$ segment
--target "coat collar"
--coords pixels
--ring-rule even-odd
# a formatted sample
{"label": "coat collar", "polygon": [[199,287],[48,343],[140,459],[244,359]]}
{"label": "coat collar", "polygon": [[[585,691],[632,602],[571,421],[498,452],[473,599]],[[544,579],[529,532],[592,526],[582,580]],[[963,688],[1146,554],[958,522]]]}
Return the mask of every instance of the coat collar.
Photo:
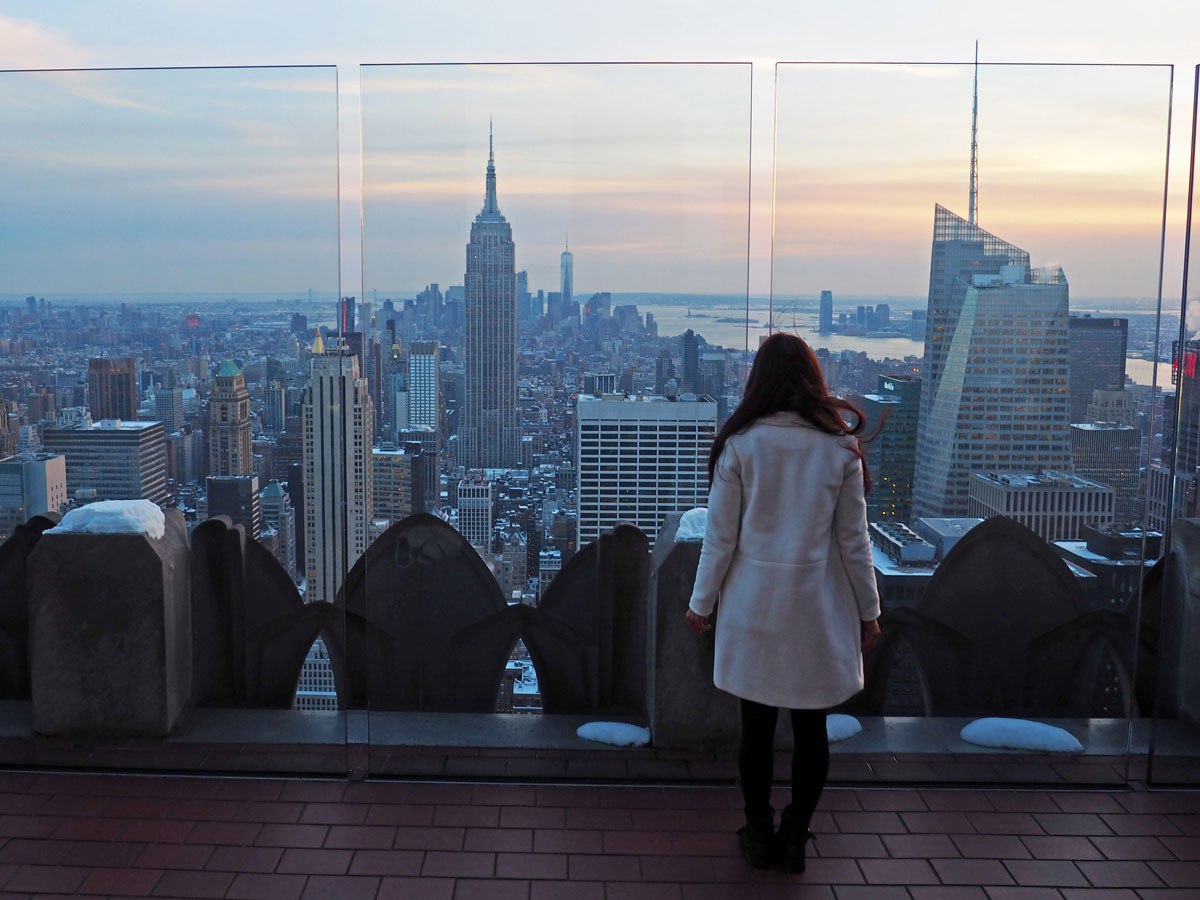
{"label": "coat collar", "polygon": [[817,427],[798,413],[785,411],[781,411],[760,418],[757,421],[763,424],[771,425],[786,426],[799,425],[811,428]]}

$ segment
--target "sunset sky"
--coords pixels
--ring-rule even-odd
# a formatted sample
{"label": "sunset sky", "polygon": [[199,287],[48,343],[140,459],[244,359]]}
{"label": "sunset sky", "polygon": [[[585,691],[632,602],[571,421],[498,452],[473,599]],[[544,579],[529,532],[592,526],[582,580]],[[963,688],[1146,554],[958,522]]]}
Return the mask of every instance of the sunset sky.
{"label": "sunset sky", "polygon": [[[0,13],[0,66],[11,68],[326,63],[326,68],[34,75],[2,73],[0,169],[0,293],[337,291],[340,177],[340,290],[390,292],[461,281],[467,228],[481,201],[489,113],[495,120],[500,199],[533,287],[554,288],[563,232],[570,232],[580,290],[743,292],[747,284],[756,295],[771,289],[773,150],[777,151],[774,288],[777,293],[923,294],[934,202],[966,214],[971,88],[969,66],[781,66],[779,60],[965,61],[981,40],[980,129],[981,224],[1031,252],[1035,264],[1063,264],[1075,297],[1148,297],[1156,288],[1170,71],[1160,68],[1054,68],[987,65],[995,61],[1175,63],[1175,111],[1165,296],[1178,297],[1193,72],[1200,21],[1194,4],[1161,4],[1127,21],[1128,5],[1013,3],[1001,18],[965,4],[841,5],[835,11],[792,4],[616,3],[578,9],[557,3],[356,4],[143,2],[6,3]],[[368,66],[359,63],[529,60],[745,61],[752,66],[508,67]]]}

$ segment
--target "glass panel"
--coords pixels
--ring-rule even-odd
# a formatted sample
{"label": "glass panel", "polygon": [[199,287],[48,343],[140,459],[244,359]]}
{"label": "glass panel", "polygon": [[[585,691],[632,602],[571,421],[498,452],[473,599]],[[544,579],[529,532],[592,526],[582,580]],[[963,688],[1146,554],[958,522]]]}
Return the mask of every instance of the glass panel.
{"label": "glass panel", "polygon": [[[0,549],[4,644],[3,729],[0,762],[232,771],[346,772],[345,721],[335,699],[345,692],[343,616],[335,606],[305,603],[303,549],[312,489],[304,489],[304,404],[315,310],[330,308],[338,294],[337,71],[334,67],[7,72],[0,75],[0,192],[5,206],[0,236],[0,393],[0,514],[7,541]],[[104,534],[122,514],[140,534]],[[320,635],[334,661],[305,658]],[[61,511],[70,533],[43,533]],[[306,711],[318,699],[334,701],[330,712]]]}
{"label": "glass panel", "polygon": [[[375,514],[363,596],[373,772],[512,775],[629,774],[622,760],[602,763],[510,753],[489,757],[469,748],[513,746],[581,750],[575,727],[597,716],[644,726],[654,703],[654,620],[645,607],[652,544],[668,516],[706,503],[704,463],[714,428],[740,394],[750,333],[747,318],[750,65],[571,65],[370,66],[362,68],[364,249],[361,318],[379,387],[374,470]],[[468,748],[425,761],[388,749],[414,743]],[[670,620],[681,634],[685,595]]]}
{"label": "glass panel", "polygon": [[1174,336],[1173,396],[1167,398],[1173,429],[1164,428],[1165,437],[1173,439],[1174,451],[1168,486],[1172,488],[1172,520],[1168,538],[1170,549],[1156,591],[1148,593],[1146,628],[1148,650],[1147,668],[1154,673],[1156,691],[1148,780],[1157,784],[1200,783],[1200,687],[1197,670],[1197,650],[1200,645],[1195,558],[1200,536],[1196,530],[1198,511],[1196,485],[1200,458],[1196,457],[1200,422],[1200,388],[1195,362],[1200,350],[1195,314],[1196,277],[1197,244],[1196,157],[1197,98],[1200,94],[1200,66],[1196,70],[1192,97],[1191,138],[1182,283],[1178,331]]}
{"label": "glass panel", "polygon": [[[866,451],[876,484],[868,499],[876,574],[883,602],[883,640],[866,661],[867,690],[839,711],[861,717],[863,733],[836,746],[843,753],[879,753],[866,762],[875,778],[1103,782],[1124,780],[1130,722],[1149,715],[1151,700],[1136,660],[1142,577],[1159,555],[1165,517],[1155,504],[1157,478],[1170,454],[1161,423],[1168,369],[1154,365],[1176,324],[1173,315],[1159,316],[1164,179],[1171,77],[1170,67],[781,64],[777,67],[775,235],[771,318],[776,328],[797,332],[815,348],[830,388],[861,406],[877,436]],[[963,728],[981,717],[1022,720],[998,747],[967,740]],[[1053,756],[1033,751],[1031,721],[1081,743],[1082,752]]]}

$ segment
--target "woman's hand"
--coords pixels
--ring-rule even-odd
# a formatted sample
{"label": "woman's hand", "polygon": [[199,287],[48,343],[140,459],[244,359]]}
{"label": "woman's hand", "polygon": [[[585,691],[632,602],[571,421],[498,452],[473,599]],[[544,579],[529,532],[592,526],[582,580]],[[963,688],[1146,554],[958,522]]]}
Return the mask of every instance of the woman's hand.
{"label": "woman's hand", "polygon": [[686,615],[686,621],[689,628],[696,634],[700,634],[711,630],[713,626],[706,616],[701,616],[688,608]]}
{"label": "woman's hand", "polygon": [[860,631],[861,639],[861,647],[863,654],[867,653],[874,648],[878,641],[881,633],[879,624],[877,619],[875,620],[861,622],[861,627]]}

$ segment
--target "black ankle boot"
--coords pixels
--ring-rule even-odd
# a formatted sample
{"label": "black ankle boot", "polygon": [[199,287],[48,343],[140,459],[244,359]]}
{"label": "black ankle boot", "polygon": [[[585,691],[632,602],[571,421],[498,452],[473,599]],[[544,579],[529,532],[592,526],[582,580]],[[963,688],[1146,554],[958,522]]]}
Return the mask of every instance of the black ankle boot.
{"label": "black ankle boot", "polygon": [[774,858],[775,842],[773,814],[769,814],[763,817],[747,817],[747,824],[737,832],[740,847],[747,862],[752,867],[762,869],[770,867]]}
{"label": "black ankle boot", "polygon": [[781,817],[781,825],[776,837],[778,854],[786,870],[795,873],[804,872],[806,867],[806,842],[815,839],[815,835],[805,827],[801,826],[786,808]]}

